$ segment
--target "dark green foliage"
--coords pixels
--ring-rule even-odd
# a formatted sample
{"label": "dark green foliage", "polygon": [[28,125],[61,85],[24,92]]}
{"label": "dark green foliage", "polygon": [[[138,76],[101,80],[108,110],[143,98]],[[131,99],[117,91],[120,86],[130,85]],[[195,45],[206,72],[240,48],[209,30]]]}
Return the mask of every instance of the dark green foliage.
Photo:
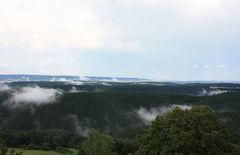
{"label": "dark green foliage", "polygon": [[[53,103],[39,106],[27,106],[15,109],[8,108],[2,104],[11,96],[8,92],[0,93],[0,127],[11,128],[9,129],[29,131],[44,129],[59,129],[72,132],[76,132],[76,126],[73,121],[71,115],[75,115],[79,120],[79,126],[89,128],[95,128],[103,132],[108,131],[113,137],[122,138],[134,138],[141,130],[144,126],[143,122],[139,119],[135,112],[141,107],[148,109],[156,107],[167,106],[174,104],[200,105],[204,104],[209,106],[215,110],[220,112],[220,117],[229,120],[225,124],[231,131],[234,142],[240,143],[240,138],[238,130],[239,125],[240,112],[240,89],[237,88],[240,84],[187,84],[159,83],[161,86],[154,85],[154,83],[150,83],[146,85],[127,83],[111,83],[113,86],[104,86],[100,84],[73,86],[78,89],[89,92],[81,93],[71,93],[65,92],[60,99]],[[24,86],[31,86],[38,85],[47,88],[55,88],[67,91],[71,89],[72,85],[61,82],[14,82],[9,85],[17,89],[18,89]],[[219,95],[209,96],[190,96],[185,94],[197,95],[203,89],[210,90],[211,86],[223,87],[227,90],[229,86],[237,89],[230,89],[233,92]],[[232,114],[232,116],[222,112],[223,111],[227,111]],[[101,90],[100,92],[96,92],[95,90]]]}
{"label": "dark green foliage", "polygon": [[82,148],[81,146],[80,148],[77,155],[86,155],[83,149]]}
{"label": "dark green foliage", "polygon": [[83,144],[82,147],[82,149],[85,155],[116,155],[116,153],[114,151],[115,143],[113,139],[109,136],[104,134],[99,133],[99,131],[95,130],[91,130],[87,139]]}
{"label": "dark green foliage", "polygon": [[[14,88],[19,89],[24,86],[33,86],[38,85],[45,88],[53,88],[60,89],[64,91],[63,95],[53,103],[37,106],[25,106],[18,108],[10,108],[6,106],[7,101],[11,96],[11,92],[0,92],[0,135],[7,143],[9,147],[19,147],[26,148],[30,146],[36,149],[49,150],[55,150],[58,146],[63,147],[68,147],[79,148],[84,139],[75,132],[81,133],[78,127],[89,128],[97,128],[101,133],[105,133],[112,136],[116,140],[114,151],[120,154],[132,153],[137,150],[136,144],[133,139],[147,127],[139,117],[136,112],[141,106],[146,109],[157,108],[164,106],[170,106],[174,104],[183,105],[207,105],[213,109],[217,114],[218,119],[230,130],[232,143],[240,144],[240,88],[240,84],[189,84],[159,83],[140,84],[128,83],[109,83],[113,86],[105,86],[99,83],[87,85],[74,86],[78,89],[87,92],[75,93],[67,92],[72,89],[72,85],[61,82],[14,82],[9,85]],[[233,92],[218,95],[208,96],[196,96],[204,89],[209,91],[211,86],[220,87],[219,90],[228,90]],[[76,126],[72,116],[76,116],[79,121],[79,126]],[[4,128],[11,129],[3,131]],[[84,152],[80,150],[80,155]],[[159,84],[160,86],[154,85]]]}
{"label": "dark green foliage", "polygon": [[73,148],[78,148],[80,147],[83,141],[85,139],[77,134],[65,131],[57,130],[48,130],[34,131],[28,132],[20,131],[6,130],[0,132],[0,136],[2,136],[6,141],[9,147],[21,147],[25,149],[36,150],[54,150],[59,146]]}
{"label": "dark green foliage", "polygon": [[213,111],[209,108],[205,106],[195,106],[190,110],[182,110],[178,108],[174,109],[173,112],[168,113],[163,117],[157,117],[155,121],[153,121],[151,126],[142,137],[140,141],[140,148],[138,152],[141,155],[156,155],[160,154],[162,155],[177,154],[188,155],[192,154],[201,155],[213,155],[222,154],[233,153],[234,149],[230,141],[228,133],[224,126],[218,121]]}
{"label": "dark green foliage", "polygon": [[240,141],[240,131],[239,133],[240,125],[240,112],[238,111],[239,112],[233,111],[227,111],[225,112],[220,112],[219,111],[218,116],[220,120],[229,130],[231,134],[231,138],[234,143],[238,143],[239,145]]}
{"label": "dark green foliage", "polygon": [[234,149],[234,153],[232,154],[239,155],[240,153],[240,145],[233,144],[235,145],[233,145]]}
{"label": "dark green foliage", "polygon": [[51,150],[51,146],[50,143],[46,142],[43,143],[41,148],[43,149],[41,150],[49,151],[47,150]]}
{"label": "dark green foliage", "polygon": [[124,140],[120,139],[121,140],[116,140],[115,147],[116,153],[117,151],[119,155],[126,155],[132,153],[132,154],[137,151],[138,148],[137,143],[135,140],[131,140],[127,139]]}
{"label": "dark green foliage", "polygon": [[41,150],[41,147],[32,143],[28,145],[27,144],[26,148],[23,149],[30,150]]}
{"label": "dark green foliage", "polygon": [[0,138],[0,155],[5,155],[7,153],[8,149],[4,140]]}

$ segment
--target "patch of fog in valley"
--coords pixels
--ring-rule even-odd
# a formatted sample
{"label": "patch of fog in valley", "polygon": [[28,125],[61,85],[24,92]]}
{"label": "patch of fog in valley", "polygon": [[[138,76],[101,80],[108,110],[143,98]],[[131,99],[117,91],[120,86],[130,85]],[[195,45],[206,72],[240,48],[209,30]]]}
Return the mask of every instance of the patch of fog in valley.
{"label": "patch of fog in valley", "polygon": [[79,89],[73,86],[72,86],[70,90],[68,91],[71,93],[76,93],[83,92],[87,92],[83,90],[81,90]]}
{"label": "patch of fog in valley", "polygon": [[210,96],[217,95],[230,92],[231,91],[226,90],[214,89],[208,90],[203,88],[201,92],[200,92],[198,96]]}
{"label": "patch of fog in valley", "polygon": [[85,137],[88,136],[89,130],[89,128],[80,126],[80,122],[78,116],[74,114],[70,114],[67,116],[71,119],[74,126],[76,132],[80,135]]}
{"label": "patch of fog in valley", "polygon": [[177,107],[178,107],[182,109],[190,109],[191,107],[192,106],[184,105],[171,105],[167,106],[163,106],[154,108],[147,109],[143,107],[140,107],[136,112],[138,116],[144,123],[144,124],[149,125],[151,122],[152,121],[158,116],[162,116],[167,113],[171,111]]}
{"label": "patch of fog in valley", "polygon": [[79,86],[84,84],[84,82],[80,81],[68,81],[70,82],[66,82],[67,84]]}
{"label": "patch of fog in valley", "polygon": [[12,90],[11,87],[7,86],[9,85],[3,82],[0,82],[0,92],[11,91]]}
{"label": "patch of fog in valley", "polygon": [[47,104],[55,102],[62,94],[62,91],[58,89],[48,88],[43,88],[38,86],[34,86],[32,87],[23,87],[17,90],[13,90],[13,92],[8,100],[4,104],[11,108],[15,108],[28,105],[34,105],[38,106],[43,104]]}

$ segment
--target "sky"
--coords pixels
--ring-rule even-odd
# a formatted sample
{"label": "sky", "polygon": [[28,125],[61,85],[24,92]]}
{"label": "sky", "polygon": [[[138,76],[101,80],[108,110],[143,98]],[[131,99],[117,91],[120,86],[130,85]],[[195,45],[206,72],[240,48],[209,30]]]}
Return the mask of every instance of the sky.
{"label": "sky", "polygon": [[136,77],[167,81],[176,80],[207,80],[240,81],[240,0],[139,0],[21,0],[0,0],[0,74],[35,74],[97,76],[132,77]]}

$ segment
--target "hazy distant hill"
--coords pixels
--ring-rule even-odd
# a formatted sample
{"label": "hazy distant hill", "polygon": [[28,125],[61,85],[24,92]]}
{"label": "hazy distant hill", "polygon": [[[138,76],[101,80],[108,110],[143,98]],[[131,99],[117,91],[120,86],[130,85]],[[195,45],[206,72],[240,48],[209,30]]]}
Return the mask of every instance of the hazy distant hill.
{"label": "hazy distant hill", "polygon": [[34,75],[16,74],[12,75],[8,74],[9,75],[2,75],[4,74],[0,75],[0,80],[9,81],[70,81],[74,80],[87,81],[104,81],[121,82],[129,82],[144,81],[148,79],[138,78],[133,78],[115,77],[100,77],[82,76],[67,76],[49,75]]}
{"label": "hazy distant hill", "polygon": [[[142,81],[144,82],[128,82],[98,81],[93,82],[85,81],[73,81],[80,77],[60,76],[12,75],[1,75],[2,80],[10,80],[10,82],[0,82],[0,128],[2,127],[11,129],[28,131],[46,129],[59,129],[79,133],[83,136],[90,128],[95,128],[118,137],[128,138],[133,136],[137,133],[138,129],[142,129],[158,115],[162,115],[166,112],[171,110],[175,107],[188,108],[194,105],[207,105],[214,109],[219,114],[219,118],[229,127],[235,137],[235,141],[240,142],[240,135],[238,131],[239,127],[240,111],[240,84],[222,83],[186,83],[152,82]],[[102,79],[106,80],[112,78],[102,78],[92,77],[92,79]],[[24,77],[29,79],[24,81]]]}

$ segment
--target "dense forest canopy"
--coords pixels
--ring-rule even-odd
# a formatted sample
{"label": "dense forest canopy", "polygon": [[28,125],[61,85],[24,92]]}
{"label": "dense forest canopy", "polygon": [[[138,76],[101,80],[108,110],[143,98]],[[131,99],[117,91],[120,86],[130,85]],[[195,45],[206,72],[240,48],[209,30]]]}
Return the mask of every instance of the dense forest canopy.
{"label": "dense forest canopy", "polygon": [[97,129],[101,133],[112,136],[115,141],[113,152],[122,152],[123,155],[129,152],[136,152],[138,147],[135,141],[139,134],[142,134],[145,129],[151,125],[151,121],[158,115],[161,117],[176,108],[185,109],[190,109],[194,106],[201,105],[206,105],[213,109],[219,122],[224,125],[229,132],[229,142],[239,144],[240,140],[240,135],[238,131],[240,128],[240,103],[240,84],[220,83],[156,83],[152,82],[146,83],[132,83],[98,82],[92,83],[76,82],[36,82],[13,82],[1,84],[4,89],[0,91],[0,124],[1,130],[0,135],[6,142],[9,147],[16,147],[46,150],[56,150],[58,146],[79,149],[83,144],[91,129]]}

